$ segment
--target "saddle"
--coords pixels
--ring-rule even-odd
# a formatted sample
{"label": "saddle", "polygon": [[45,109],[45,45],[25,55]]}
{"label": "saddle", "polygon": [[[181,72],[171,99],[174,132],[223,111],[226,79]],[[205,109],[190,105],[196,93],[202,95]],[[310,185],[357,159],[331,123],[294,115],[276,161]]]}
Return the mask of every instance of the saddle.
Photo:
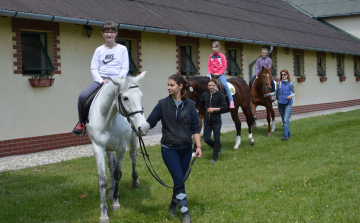
{"label": "saddle", "polygon": [[81,122],[85,124],[89,122],[88,118],[90,107],[92,103],[92,102],[99,91],[103,85],[102,85],[97,88],[96,88],[94,92],[89,95],[84,101],[82,104],[81,109],[81,118],[80,116]]}

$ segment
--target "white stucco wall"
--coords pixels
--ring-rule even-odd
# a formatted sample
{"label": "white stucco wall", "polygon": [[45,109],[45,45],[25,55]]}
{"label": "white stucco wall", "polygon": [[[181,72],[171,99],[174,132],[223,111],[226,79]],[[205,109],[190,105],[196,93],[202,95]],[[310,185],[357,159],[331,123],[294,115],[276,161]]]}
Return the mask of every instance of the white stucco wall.
{"label": "white stucco wall", "polygon": [[[39,136],[71,132],[77,121],[77,101],[79,93],[89,84],[93,81],[90,71],[91,59],[96,48],[105,42],[101,34],[101,27],[93,27],[93,35],[88,39],[83,26],[64,23],[60,23],[60,36],[61,74],[54,75],[55,79],[54,86],[47,88],[32,88],[28,82],[29,76],[18,74],[13,74],[13,57],[11,19],[0,17],[0,63],[2,80],[0,86],[0,140]],[[142,32],[141,48],[142,70],[148,72],[141,84],[141,89],[144,93],[143,104],[145,115],[149,115],[158,100],[167,96],[167,81],[169,76],[176,73],[177,50],[175,36],[170,35]],[[360,83],[355,81],[353,74],[353,57],[345,54],[345,73],[347,80],[341,83],[336,75],[336,60],[328,53],[326,59],[326,71],[328,78],[327,82],[321,83],[316,75],[316,51],[305,51],[305,73],[307,77],[305,83],[298,83],[294,77],[297,94],[294,100],[294,106],[351,100],[360,98]],[[250,44],[243,44],[243,70],[245,81],[249,82],[249,64],[259,57],[262,46]],[[283,48],[277,48],[277,64],[278,72],[283,69],[288,69],[293,76],[293,53],[291,49],[288,56]],[[212,52],[210,39],[200,39],[200,71],[201,75],[207,74],[207,65],[208,57]],[[222,47],[221,52],[225,54],[225,43],[221,41]],[[265,109],[259,106],[258,110]]]}
{"label": "white stucco wall", "polygon": [[353,15],[351,16],[343,16],[333,17],[322,19],[325,21],[347,32],[359,38],[360,38],[360,15]]}

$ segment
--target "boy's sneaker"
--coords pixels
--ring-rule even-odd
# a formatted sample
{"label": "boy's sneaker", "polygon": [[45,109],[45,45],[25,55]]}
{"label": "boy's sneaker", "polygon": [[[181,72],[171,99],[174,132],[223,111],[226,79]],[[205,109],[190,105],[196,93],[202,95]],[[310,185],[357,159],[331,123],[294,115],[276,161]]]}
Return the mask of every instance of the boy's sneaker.
{"label": "boy's sneaker", "polygon": [[74,129],[73,129],[72,133],[75,135],[82,137],[84,134],[86,129],[85,125],[81,124],[83,123],[78,122],[78,123]]}
{"label": "boy's sneaker", "polygon": [[228,107],[232,108],[235,108],[234,103],[233,101],[230,101],[230,106]]}

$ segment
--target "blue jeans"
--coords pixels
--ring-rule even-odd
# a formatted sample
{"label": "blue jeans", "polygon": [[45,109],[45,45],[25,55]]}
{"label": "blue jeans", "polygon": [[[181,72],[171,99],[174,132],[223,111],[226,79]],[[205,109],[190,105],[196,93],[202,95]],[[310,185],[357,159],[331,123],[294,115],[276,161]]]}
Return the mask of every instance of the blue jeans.
{"label": "blue jeans", "polygon": [[[189,167],[191,161],[192,151],[192,145],[189,145],[189,147],[185,149],[171,149],[161,146],[162,157],[173,179],[174,183],[174,187],[179,186],[181,183]],[[188,211],[187,197],[185,189],[185,184],[178,188],[174,188],[173,191],[172,201],[178,204],[180,209],[182,213]]]}
{"label": "blue jeans", "polygon": [[218,76],[219,79],[224,88],[225,91],[228,97],[229,101],[233,101],[233,98],[230,90],[227,84],[227,79],[226,81],[225,73],[223,74]]}
{"label": "blue jeans", "polygon": [[[214,146],[214,142],[220,142],[220,132],[222,123],[211,124],[204,121],[204,132],[203,136],[204,138],[204,142],[208,144],[209,146],[213,148]],[[212,131],[214,134],[214,140],[211,139],[211,135]]]}
{"label": "blue jeans", "polygon": [[278,109],[281,116],[284,127],[283,134],[283,138],[288,139],[288,137],[291,137],[290,128],[289,120],[292,110],[292,104],[278,104]]}

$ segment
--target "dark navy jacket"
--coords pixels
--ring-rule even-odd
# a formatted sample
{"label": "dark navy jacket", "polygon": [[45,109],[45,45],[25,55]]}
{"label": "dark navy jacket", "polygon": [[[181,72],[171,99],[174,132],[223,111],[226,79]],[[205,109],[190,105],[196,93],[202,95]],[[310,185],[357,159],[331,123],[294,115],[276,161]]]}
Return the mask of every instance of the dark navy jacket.
{"label": "dark navy jacket", "polygon": [[[214,124],[221,123],[221,113],[225,112],[227,109],[227,104],[224,95],[218,91],[211,95],[209,91],[204,93],[203,93],[201,97],[200,102],[197,108],[199,112],[204,108],[206,109],[204,119],[207,123]],[[216,111],[212,113],[211,114],[207,112],[207,108],[210,108],[208,107],[216,108],[220,108],[220,111]]]}
{"label": "dark navy jacket", "polygon": [[156,126],[157,123],[160,119],[162,123],[162,133],[163,135],[161,139],[162,144],[171,148],[185,148],[192,145],[192,135],[200,132],[199,119],[196,110],[195,106],[195,102],[187,98],[177,107],[170,96],[159,101],[149,116],[147,121],[150,125],[150,129]]}

